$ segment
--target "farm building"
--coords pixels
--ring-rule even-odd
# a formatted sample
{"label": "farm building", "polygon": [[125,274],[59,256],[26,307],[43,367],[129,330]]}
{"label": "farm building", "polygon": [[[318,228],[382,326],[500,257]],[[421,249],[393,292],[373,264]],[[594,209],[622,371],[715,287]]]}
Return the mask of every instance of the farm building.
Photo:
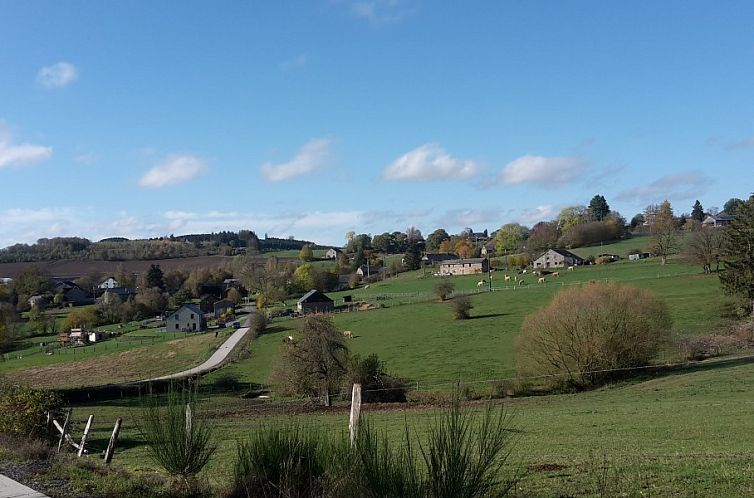
{"label": "farm building", "polygon": [[448,253],[426,253],[422,258],[422,262],[426,265],[431,266],[442,263],[444,261],[453,260],[457,260],[460,258],[456,254]]}
{"label": "farm building", "polygon": [[334,311],[334,304],[333,300],[320,291],[313,289],[308,292],[297,301],[297,311],[304,314],[310,313],[325,312],[330,312]]}
{"label": "farm building", "polygon": [[707,227],[712,227],[717,228],[726,226],[730,224],[735,218],[728,214],[723,211],[714,215],[710,215],[705,218],[702,222],[702,226]]}
{"label": "farm building", "polygon": [[466,259],[446,260],[441,263],[439,269],[440,273],[454,275],[463,275],[485,273],[489,272],[489,261],[485,258],[468,258]]}
{"label": "farm building", "polygon": [[620,260],[620,256],[615,254],[605,253],[601,254],[599,254],[597,258],[600,259],[600,258],[605,262],[616,262]]}
{"label": "farm building", "polygon": [[496,249],[496,242],[494,239],[483,244],[482,248],[481,249],[481,254],[486,256],[487,255],[493,255]]}
{"label": "farm building", "polygon": [[382,270],[382,266],[376,265],[362,265],[354,272],[362,278],[362,279],[371,277],[378,276]]}
{"label": "farm building", "polygon": [[222,316],[229,310],[233,313],[235,308],[234,304],[231,300],[223,299],[215,302],[214,301],[213,308],[214,317],[218,318]]}
{"label": "farm building", "polygon": [[125,302],[130,299],[135,298],[136,294],[135,289],[124,287],[116,287],[112,288],[108,288],[102,295],[102,299],[105,304],[109,304],[114,301],[117,296],[120,302]]}
{"label": "farm building", "polygon": [[641,253],[629,254],[628,259],[631,261],[636,261],[641,259],[645,259],[650,258],[651,254],[647,252],[645,252]]}
{"label": "farm building", "polygon": [[559,268],[580,265],[584,264],[584,260],[580,257],[564,249],[550,249],[533,261],[533,268]]}
{"label": "farm building", "polygon": [[119,282],[113,277],[111,276],[106,279],[98,284],[98,288],[103,289],[111,289],[115,288],[120,287]]}
{"label": "farm building", "polygon": [[331,248],[326,251],[325,256],[328,259],[335,259],[339,256],[339,252],[336,248]]}
{"label": "farm building", "polygon": [[206,321],[202,312],[198,307],[192,304],[184,304],[177,310],[166,318],[166,330],[171,332],[176,331],[202,331],[206,329]]}

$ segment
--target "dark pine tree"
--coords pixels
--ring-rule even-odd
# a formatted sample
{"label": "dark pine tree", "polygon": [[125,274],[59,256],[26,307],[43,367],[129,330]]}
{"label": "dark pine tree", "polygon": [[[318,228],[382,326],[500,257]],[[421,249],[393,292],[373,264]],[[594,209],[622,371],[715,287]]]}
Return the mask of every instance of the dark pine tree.
{"label": "dark pine tree", "polygon": [[736,219],[723,231],[723,244],[721,258],[723,269],[720,274],[720,279],[725,292],[732,295],[738,295],[748,298],[752,304],[752,310],[754,314],[754,194],[746,201],[741,203],[736,210]]}
{"label": "dark pine tree", "polygon": [[696,200],[692,208],[691,217],[693,219],[700,222],[704,220],[705,214],[704,216],[704,211],[702,205],[699,200]]}
{"label": "dark pine tree", "polygon": [[600,221],[606,218],[610,212],[609,206],[604,196],[600,195],[595,195],[591,200],[588,207],[588,211],[591,218],[596,221]]}

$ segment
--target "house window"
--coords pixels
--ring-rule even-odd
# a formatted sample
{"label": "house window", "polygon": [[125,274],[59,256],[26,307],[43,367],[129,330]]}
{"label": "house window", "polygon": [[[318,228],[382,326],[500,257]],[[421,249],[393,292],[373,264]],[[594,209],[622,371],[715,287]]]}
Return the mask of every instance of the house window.
{"label": "house window", "polygon": [[179,330],[179,325],[177,322],[175,325],[175,330]]}
{"label": "house window", "polygon": [[190,315],[190,319],[194,319],[194,315],[192,312]]}

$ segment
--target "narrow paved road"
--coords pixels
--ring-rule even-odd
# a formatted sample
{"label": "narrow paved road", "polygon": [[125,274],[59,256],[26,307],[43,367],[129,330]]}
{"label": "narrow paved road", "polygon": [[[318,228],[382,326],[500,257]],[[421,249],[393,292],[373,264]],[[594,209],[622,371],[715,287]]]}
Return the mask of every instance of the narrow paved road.
{"label": "narrow paved road", "polygon": [[251,331],[250,327],[252,314],[250,313],[246,319],[246,327],[239,328],[215,351],[208,360],[196,367],[176,373],[150,379],[139,381],[145,383],[156,381],[171,380],[185,378],[203,374],[213,371],[223,364],[223,363],[235,348]]}
{"label": "narrow paved road", "polygon": [[1,474],[0,475],[0,498],[48,498],[47,496],[19,483]]}

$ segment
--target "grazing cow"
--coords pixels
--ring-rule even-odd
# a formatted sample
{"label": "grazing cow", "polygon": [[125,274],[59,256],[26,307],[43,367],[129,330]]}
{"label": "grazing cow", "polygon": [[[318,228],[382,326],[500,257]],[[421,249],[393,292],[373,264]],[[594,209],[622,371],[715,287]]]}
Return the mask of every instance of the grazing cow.
{"label": "grazing cow", "polygon": [[352,338],[352,331],[348,330],[342,332],[343,336],[350,339]]}
{"label": "grazing cow", "polygon": [[486,284],[486,280],[482,279],[484,280],[482,280],[477,283],[477,287],[481,287],[485,285]]}
{"label": "grazing cow", "polygon": [[510,281],[511,278],[510,275],[506,274],[504,276],[504,281]]}
{"label": "grazing cow", "polygon": [[538,279],[538,283],[545,283],[546,280],[545,277],[539,277]]}
{"label": "grazing cow", "polygon": [[527,269],[523,269],[522,272],[522,274],[527,274]]}
{"label": "grazing cow", "polygon": [[573,271],[575,267],[574,266],[570,266],[566,269],[569,271]]}
{"label": "grazing cow", "polygon": [[283,339],[283,342],[289,344],[293,344],[295,341],[293,337],[289,335]]}
{"label": "grazing cow", "polygon": [[366,285],[362,288],[367,289],[369,288],[369,287],[368,283],[367,285]]}
{"label": "grazing cow", "polygon": [[553,272],[552,275],[552,277],[557,277],[559,276],[559,272]]}

